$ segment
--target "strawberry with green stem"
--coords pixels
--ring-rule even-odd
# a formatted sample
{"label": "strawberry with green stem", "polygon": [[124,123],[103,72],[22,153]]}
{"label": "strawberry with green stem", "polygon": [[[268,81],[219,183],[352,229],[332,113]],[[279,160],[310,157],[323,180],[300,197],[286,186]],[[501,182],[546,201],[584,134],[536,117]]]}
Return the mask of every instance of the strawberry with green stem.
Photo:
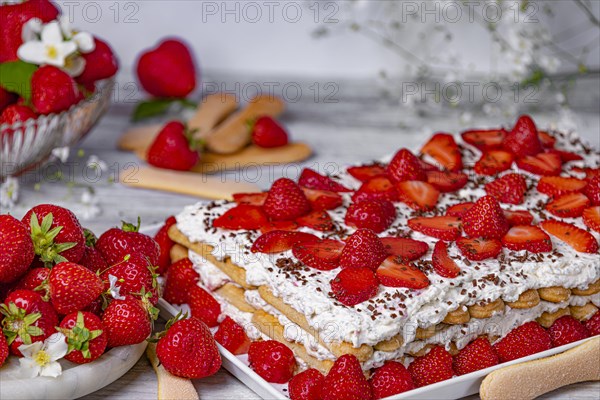
{"label": "strawberry with green stem", "polygon": [[65,336],[68,347],[68,351],[65,359],[78,364],[82,364],[92,362],[101,356],[105,351],[107,344],[107,335],[104,333],[102,321],[95,315],[89,312],[78,311],[69,314],[64,317],[57,330]]}
{"label": "strawberry with green stem", "polygon": [[147,157],[148,163],[154,166],[161,168],[183,171],[188,171],[196,165],[200,157],[199,152],[202,147],[202,143],[193,137],[194,131],[188,129],[186,125],[178,121],[171,121],[164,126],[148,150]]}

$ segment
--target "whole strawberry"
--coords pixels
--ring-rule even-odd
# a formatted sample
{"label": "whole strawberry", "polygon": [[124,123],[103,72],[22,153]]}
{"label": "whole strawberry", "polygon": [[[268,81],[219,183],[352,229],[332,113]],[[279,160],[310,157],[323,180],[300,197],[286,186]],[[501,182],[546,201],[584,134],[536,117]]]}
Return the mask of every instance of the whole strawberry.
{"label": "whole strawberry", "polygon": [[216,301],[212,295],[200,287],[198,286],[193,286],[189,288],[189,304],[192,316],[198,318],[208,326],[210,327],[214,327],[218,325],[218,319],[221,312],[220,304]]}
{"label": "whole strawberry", "polygon": [[417,180],[422,181],[427,179],[425,173],[421,167],[420,161],[413,153],[406,149],[400,149],[395,155],[387,167],[387,173],[394,182],[400,182],[410,180]]}
{"label": "whole strawberry", "polygon": [[165,369],[174,375],[190,379],[198,379],[215,374],[221,366],[221,360],[218,349],[209,329],[206,325],[196,318],[192,317],[187,319],[178,320],[168,327],[166,333],[157,343],[156,352],[158,358]]}
{"label": "whole strawberry", "polygon": [[553,347],[558,347],[566,344],[585,339],[590,336],[590,332],[588,330],[583,324],[573,317],[569,315],[565,315],[556,320],[550,327],[548,330],[552,343]]}
{"label": "whole strawberry", "polygon": [[64,315],[69,314],[82,309],[91,304],[103,292],[104,288],[103,282],[97,275],[81,265],[69,262],[61,262],[53,267],[48,278],[48,291],[53,307],[59,314]]}
{"label": "whole strawberry", "polygon": [[341,303],[347,306],[353,306],[368,300],[376,295],[379,285],[379,280],[371,268],[360,267],[342,269],[330,283],[331,287],[331,291],[334,298]]}
{"label": "whole strawberry", "polygon": [[396,210],[391,202],[384,200],[366,200],[358,203],[354,203],[349,206],[346,213],[345,220],[346,224],[353,227],[370,229],[375,232],[379,233],[387,229],[392,224],[396,217]]}
{"label": "whole strawberry", "polygon": [[302,171],[298,181],[299,186],[306,188],[318,190],[323,190],[335,192],[349,192],[353,191],[333,180],[331,177],[319,174],[318,172],[309,168],[304,168]]}
{"label": "whole strawberry", "polygon": [[133,253],[125,257],[125,260],[112,266],[99,276],[104,283],[107,290],[110,285],[111,275],[116,281],[115,285],[119,287],[119,293],[121,296],[130,295],[134,296],[146,303],[148,302],[152,305],[156,305],[158,301],[158,287],[153,266],[149,264],[148,259],[140,253]]}
{"label": "whole strawberry", "polygon": [[252,369],[259,375],[268,382],[275,383],[286,383],[291,379],[296,368],[296,361],[293,353],[286,345],[274,340],[268,340],[264,341],[256,341],[251,343],[248,353],[248,361]]}
{"label": "whole strawberry", "polygon": [[322,400],[322,395],[321,393],[324,380],[324,376],[317,370],[313,368],[310,368],[294,376],[288,383],[288,389],[291,400]]}
{"label": "whole strawberry", "polygon": [[3,365],[9,354],[9,347],[6,338],[3,333],[0,333],[0,367]]}
{"label": "whole strawberry", "polygon": [[462,217],[462,223],[464,232],[469,236],[474,238],[479,237],[490,239],[501,239],[507,233],[509,226],[503,211],[498,202],[494,197],[488,195],[479,199]]}
{"label": "whole strawberry", "polygon": [[113,347],[136,344],[144,341],[150,336],[152,329],[152,323],[148,314],[140,300],[130,296],[126,296],[123,300],[112,300],[102,315],[102,321],[108,342],[108,347]]}
{"label": "whole strawberry", "polygon": [[25,273],[31,264],[35,256],[33,243],[27,227],[17,219],[6,214],[0,215],[0,283],[6,283],[13,282]]}
{"label": "whole strawberry", "polygon": [[168,236],[168,229],[177,222],[174,216],[171,216],[166,219],[164,224],[159,230],[154,237],[155,242],[159,245],[160,252],[156,271],[159,275],[163,275],[167,270],[171,263],[170,251],[173,246],[175,242]]}
{"label": "whole strawberry", "polygon": [[520,204],[523,202],[527,186],[525,179],[521,174],[512,173],[503,176],[485,185],[485,190],[487,194],[496,198],[499,202],[511,204]]}
{"label": "whole strawberry", "polygon": [[509,332],[504,338],[494,344],[494,348],[499,357],[500,362],[505,362],[520,358],[550,349],[552,345],[551,339],[548,333],[536,322],[532,321],[518,327]]}
{"label": "whole strawberry", "polygon": [[591,205],[597,206],[600,205],[600,175],[597,175],[589,179],[587,186],[584,189],[584,193],[590,200]]}
{"label": "whole strawberry", "polygon": [[45,65],[36,70],[33,75],[31,80],[32,94],[31,100],[35,110],[41,114],[59,113],[68,109],[73,105],[80,101],[82,97],[73,78],[59,68],[49,65]]}
{"label": "whole strawberry", "polygon": [[453,360],[453,366],[454,370],[457,375],[462,375],[496,365],[499,363],[498,356],[487,338],[483,337],[479,337],[471,342],[456,355]]}
{"label": "whole strawberry", "polygon": [[24,122],[28,120],[37,118],[37,115],[31,108],[24,105],[11,105],[5,108],[0,115],[0,124],[13,124],[19,122]]}
{"label": "whole strawberry", "polygon": [[413,389],[415,387],[410,374],[403,364],[393,361],[387,361],[383,366],[375,370],[369,381],[373,391],[373,395],[375,399],[379,399],[387,397]]}
{"label": "whole strawberry", "polygon": [[118,61],[111,47],[104,41],[94,36],[95,49],[88,53],[83,53],[82,57],[85,61],[85,67],[82,73],[76,77],[77,82],[84,84],[94,83],[99,80],[111,77],[118,71]]}
{"label": "whole strawberry", "polygon": [[170,266],[167,273],[163,296],[165,300],[171,304],[185,304],[189,303],[189,295],[191,287],[196,286],[199,279],[198,273],[194,270],[193,265],[189,258],[180,260]]}
{"label": "whole strawberry", "polygon": [[77,364],[83,364],[91,362],[100,357],[104,352],[107,346],[107,336],[104,332],[104,328],[102,322],[99,317],[89,312],[77,311],[66,315],[61,322],[58,330],[65,335],[68,346],[68,351],[64,358]]}
{"label": "whole strawberry", "polygon": [[322,389],[323,400],[353,400],[357,399],[366,400],[372,400],[373,396],[371,388],[363,373],[358,359],[353,355],[348,354],[338,358],[325,378]]}
{"label": "whole strawberry", "polygon": [[506,136],[503,143],[504,148],[519,157],[536,155],[542,151],[542,146],[539,137],[538,131],[531,117],[527,115],[520,116],[512,130]]}
{"label": "whole strawberry", "polygon": [[196,68],[190,51],[186,45],[181,41],[177,39],[170,39],[162,42],[155,48],[142,53],[138,60],[136,69],[138,78],[143,88],[153,96],[161,98],[182,98],[187,96],[196,88]]}
{"label": "whole strawberry", "polygon": [[188,171],[196,165],[199,159],[199,154],[196,148],[196,144],[193,139],[190,132],[188,132],[185,125],[178,121],[170,121],[161,130],[148,150],[147,155],[147,159],[150,164],[157,167],[162,168],[183,171]]}
{"label": "whole strawberry", "polygon": [[442,346],[436,346],[430,350],[430,352],[424,356],[418,357],[409,365],[408,369],[417,388],[452,378],[453,374],[452,365],[452,357]]}
{"label": "whole strawberry", "polygon": [[127,255],[135,253],[139,253],[148,259],[149,264],[153,266],[157,264],[160,252],[158,245],[152,238],[139,232],[140,221],[139,218],[137,226],[123,221],[122,228],[111,228],[102,234],[96,243],[96,247],[102,254],[107,263],[111,265],[118,263],[124,260]]}
{"label": "whole strawberry", "polygon": [[1,112],[5,109],[12,104],[14,104],[18,99],[18,95],[14,93],[10,92],[5,89],[1,87],[0,88],[0,112]]}
{"label": "whole strawberry", "polygon": [[233,354],[238,355],[245,354],[248,352],[251,342],[246,333],[243,327],[238,324],[231,318],[228,315],[220,324],[218,329],[214,336],[216,341]]}
{"label": "whole strawberry", "polygon": [[283,146],[288,143],[288,135],[284,128],[279,123],[269,116],[264,116],[258,118],[253,125],[252,132],[252,142],[259,147],[270,148]]}
{"label": "whole strawberry", "polygon": [[34,207],[25,214],[21,221],[29,228],[34,245],[35,253],[44,264],[51,265],[54,263],[66,261],[77,262],[81,259],[85,250],[85,239],[83,230],[77,218],[71,211],[59,206],[47,204],[42,204]]}
{"label": "whole strawberry", "polygon": [[387,256],[387,253],[382,242],[379,238],[372,230],[366,229],[359,229],[346,240],[346,244],[341,254],[340,263],[340,268],[357,268],[364,267],[376,270]]}
{"label": "whole strawberry", "polygon": [[585,326],[588,330],[590,334],[590,336],[593,336],[600,335],[600,311],[597,311],[589,320],[585,322]]}
{"label": "whole strawberry", "polygon": [[48,278],[51,270],[47,268],[43,267],[36,267],[38,268],[33,268],[27,271],[27,273],[20,279],[14,289],[22,289],[34,291],[36,289],[40,290],[41,288],[43,291],[43,285]]}
{"label": "whole strawberry", "polygon": [[289,179],[285,178],[280,178],[274,182],[268,194],[264,204],[264,210],[268,216],[275,220],[293,220],[306,214],[311,210],[310,204],[304,193],[296,183]]}

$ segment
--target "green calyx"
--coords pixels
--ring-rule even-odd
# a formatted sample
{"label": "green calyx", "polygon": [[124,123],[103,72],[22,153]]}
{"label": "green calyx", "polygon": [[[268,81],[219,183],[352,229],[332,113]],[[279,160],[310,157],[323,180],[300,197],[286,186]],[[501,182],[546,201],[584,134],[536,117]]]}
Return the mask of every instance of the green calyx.
{"label": "green calyx", "polygon": [[71,329],[61,328],[57,328],[58,331],[64,334],[67,340],[68,348],[68,353],[79,350],[84,358],[91,358],[91,354],[89,347],[90,342],[101,335],[104,331],[99,329],[90,331],[85,325],[84,320],[84,316],[82,312],[78,312],[75,326]]}
{"label": "green calyx", "polygon": [[137,221],[137,225],[132,224],[125,221],[122,221],[122,225],[121,229],[125,232],[138,232],[141,224],[141,219],[138,215]]}
{"label": "green calyx", "polygon": [[97,241],[97,238],[95,234],[90,230],[86,228],[83,229],[84,232],[85,244],[90,247],[94,247]]}
{"label": "green calyx", "polygon": [[203,151],[205,146],[205,142],[203,139],[197,138],[195,137],[197,132],[200,130],[198,129],[189,129],[187,125],[185,129],[184,134],[188,142],[189,148],[194,151],[202,152]]}
{"label": "green calyx", "polygon": [[159,332],[157,332],[149,338],[148,337],[147,342],[151,343],[155,343],[159,341],[162,337],[164,337],[173,324],[180,320],[186,319],[189,317],[188,316],[187,312],[183,313],[180,310],[177,315],[176,315],[172,318],[168,320],[163,331]]}
{"label": "green calyx", "polygon": [[39,256],[41,261],[47,266],[51,266],[57,263],[66,261],[68,260],[59,253],[61,253],[76,246],[76,242],[60,243],[55,243],[54,240],[61,231],[63,227],[59,226],[51,228],[53,220],[53,214],[49,213],[43,218],[41,224],[36,214],[32,213],[30,220],[31,236],[34,246],[35,254]]}
{"label": "green calyx", "polygon": [[31,336],[39,336],[44,334],[43,330],[33,324],[40,319],[42,315],[39,312],[27,314],[25,310],[16,306],[12,301],[8,305],[4,304],[0,304],[0,313],[5,316],[2,322],[2,330],[7,339],[9,345],[18,337],[20,337],[23,343],[28,345],[32,343]]}

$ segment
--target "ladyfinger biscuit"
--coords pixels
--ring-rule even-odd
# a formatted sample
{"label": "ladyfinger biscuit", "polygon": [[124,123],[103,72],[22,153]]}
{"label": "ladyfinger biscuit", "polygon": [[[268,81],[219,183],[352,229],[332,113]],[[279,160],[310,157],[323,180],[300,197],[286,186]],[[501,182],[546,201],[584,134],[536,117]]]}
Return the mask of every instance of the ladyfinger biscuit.
{"label": "ladyfinger biscuit", "polygon": [[565,315],[570,315],[570,307],[566,307],[553,312],[545,312],[540,315],[536,320],[539,324],[546,328],[548,328],[559,318]]}
{"label": "ladyfinger biscuit", "polygon": [[573,317],[580,321],[586,321],[594,315],[599,309],[592,303],[590,302],[582,306],[570,306],[570,312]]}
{"label": "ladyfinger biscuit", "polygon": [[585,289],[580,289],[574,288],[572,289],[572,293],[573,295],[582,296],[589,296],[600,292],[600,279],[592,283]]}
{"label": "ladyfinger biscuit", "polygon": [[171,247],[170,253],[170,257],[171,263],[174,263],[180,260],[188,257],[188,249],[180,244],[176,244]]}
{"label": "ladyfinger biscuit", "polygon": [[408,350],[406,353],[413,357],[420,357],[425,355],[436,345],[430,344],[426,344],[426,345],[417,351]]}
{"label": "ladyfinger biscuit", "polygon": [[495,314],[504,311],[505,304],[503,300],[499,298],[499,299],[488,303],[482,304],[475,304],[468,307],[471,317],[481,319],[489,318]]}
{"label": "ladyfinger biscuit", "polygon": [[557,286],[552,287],[538,289],[538,293],[541,299],[545,300],[550,302],[557,303],[563,302],[568,300],[571,294],[571,290],[563,287]]}
{"label": "ladyfinger biscuit", "polygon": [[467,307],[463,306],[459,306],[459,308],[448,313],[444,319],[443,322],[447,324],[454,325],[460,325],[468,322],[471,317]]}
{"label": "ladyfinger biscuit", "polygon": [[214,291],[217,294],[222,297],[228,302],[237,308],[241,311],[253,313],[257,310],[245,300],[244,289],[232,283],[227,283]]}
{"label": "ladyfinger biscuit", "polygon": [[417,328],[416,333],[416,337],[415,335],[416,340],[424,340],[430,338],[434,336],[437,330],[435,325],[433,325],[427,328],[420,328],[422,327]]}
{"label": "ladyfinger biscuit", "polygon": [[379,351],[390,352],[394,351],[398,349],[402,346],[403,342],[402,336],[401,335],[397,335],[387,340],[380,342],[374,346],[374,349]]}
{"label": "ladyfinger biscuit", "polygon": [[156,354],[156,343],[149,343],[146,349],[146,354],[157,376],[158,386],[157,392],[158,396],[158,400],[176,399],[187,400],[199,400],[199,395],[191,381],[191,380],[175,376],[168,372],[160,362]]}
{"label": "ladyfinger biscuit", "polygon": [[537,290],[533,289],[529,289],[521,294],[517,300],[513,302],[506,302],[506,305],[514,309],[528,309],[538,305],[540,302],[540,297]]}

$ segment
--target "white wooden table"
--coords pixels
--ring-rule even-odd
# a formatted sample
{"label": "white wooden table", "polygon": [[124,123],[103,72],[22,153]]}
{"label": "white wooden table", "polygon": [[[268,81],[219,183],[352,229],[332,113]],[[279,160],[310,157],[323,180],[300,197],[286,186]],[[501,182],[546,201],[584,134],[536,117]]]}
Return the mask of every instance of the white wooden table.
{"label": "white wooden table", "polygon": [[[301,165],[323,165],[333,162],[341,166],[352,162],[373,160],[402,147],[416,148],[434,131],[456,132],[471,126],[491,126],[513,123],[512,119],[485,117],[474,113],[467,122],[461,122],[461,112],[448,110],[420,118],[396,104],[375,98],[357,101],[355,95],[343,96],[338,103],[316,103],[309,97],[291,105],[282,119],[294,139],[306,141],[315,149],[315,156]],[[21,185],[21,202],[10,212],[20,217],[32,205],[48,202],[62,204],[74,209],[82,218],[84,209],[80,203],[82,184],[87,184],[82,169],[88,156],[94,154],[107,163],[112,173],[132,162],[139,162],[133,155],[115,150],[115,143],[120,134],[128,127],[131,104],[117,104],[86,139],[77,148],[86,152],[83,156],[72,150],[67,167],[61,167],[62,174],[77,184],[68,186],[64,180],[58,182],[48,170],[34,172],[26,177]],[[177,213],[183,206],[199,200],[191,197],[128,188],[118,183],[106,184],[109,174],[105,172],[93,186],[102,215],[81,222],[87,227],[98,233],[112,226],[118,225],[120,220],[134,221],[140,215],[143,225],[161,221],[167,216]],[[109,398],[114,399],[151,399],[156,397],[156,379],[148,362],[144,357],[122,379],[87,397],[91,399]],[[213,376],[195,383],[202,399],[259,399],[256,395],[224,370]],[[578,131],[595,146],[600,146],[600,120],[598,115],[582,112],[572,115]],[[565,388],[548,395],[550,399],[600,399],[600,383],[584,383]],[[301,168],[293,166],[288,168],[278,167],[260,171],[258,182],[264,189],[276,178],[284,174],[295,178]],[[562,119],[559,113],[534,114],[541,127]],[[236,177],[234,172],[226,178]],[[50,171],[57,170],[55,164]]]}

